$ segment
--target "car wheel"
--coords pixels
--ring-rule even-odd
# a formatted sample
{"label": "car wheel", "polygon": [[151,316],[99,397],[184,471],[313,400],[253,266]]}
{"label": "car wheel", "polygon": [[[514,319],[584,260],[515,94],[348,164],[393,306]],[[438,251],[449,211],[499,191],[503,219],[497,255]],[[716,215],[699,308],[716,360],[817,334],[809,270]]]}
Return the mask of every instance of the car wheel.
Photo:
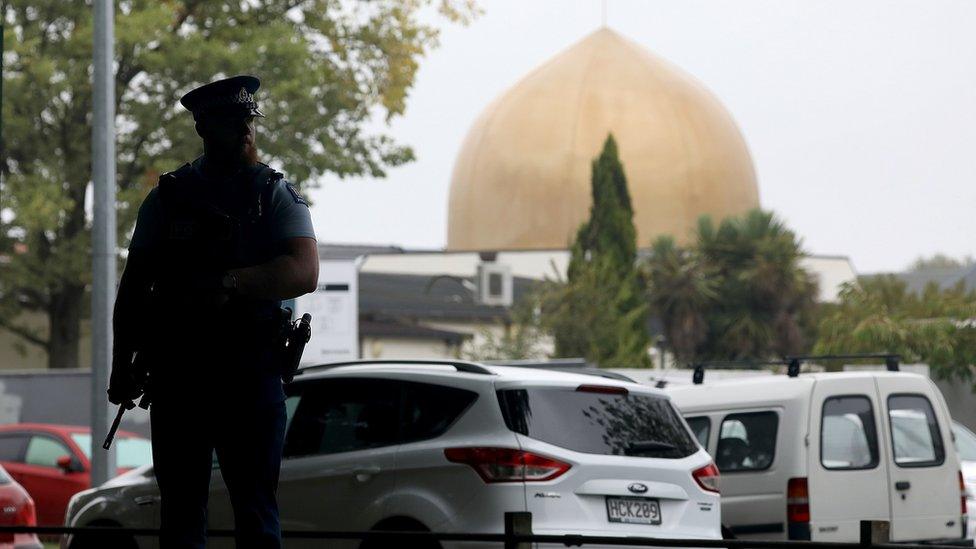
{"label": "car wheel", "polygon": [[[373,531],[392,531],[425,532],[430,530],[417,520],[404,517],[395,517],[382,521],[371,529]],[[396,547],[407,549],[441,549],[440,543],[435,540],[428,540],[413,539],[405,541],[397,540]],[[382,549],[391,546],[388,540],[365,540],[360,545],[360,549]]]}
{"label": "car wheel", "polygon": [[[134,538],[130,537],[110,536],[100,536],[96,534],[82,534],[73,536],[69,549],[103,549],[107,547],[111,547],[115,549],[140,549]],[[105,521],[97,521],[84,526],[93,527],[119,527],[120,525],[116,523]]]}

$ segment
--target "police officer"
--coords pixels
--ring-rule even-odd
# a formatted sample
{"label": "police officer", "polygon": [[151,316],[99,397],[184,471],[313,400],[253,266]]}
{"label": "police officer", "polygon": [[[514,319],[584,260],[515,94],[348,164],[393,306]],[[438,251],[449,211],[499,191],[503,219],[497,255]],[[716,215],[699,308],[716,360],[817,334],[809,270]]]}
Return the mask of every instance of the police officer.
{"label": "police officer", "polygon": [[199,87],[182,96],[181,103],[192,113],[205,151],[198,159],[162,176],[141,206],[115,304],[113,365],[108,400],[117,404],[136,399],[145,389],[152,398],[151,417],[154,470],[161,497],[161,546],[165,548],[203,548],[206,542],[207,504],[214,452],[232,504],[239,548],[278,548],[281,544],[276,494],[285,426],[284,396],[275,355],[280,302],[315,290],[318,274],[317,248],[307,203],[281,175],[257,160],[255,120],[263,116],[253,97],[261,82],[254,76],[236,76]]}

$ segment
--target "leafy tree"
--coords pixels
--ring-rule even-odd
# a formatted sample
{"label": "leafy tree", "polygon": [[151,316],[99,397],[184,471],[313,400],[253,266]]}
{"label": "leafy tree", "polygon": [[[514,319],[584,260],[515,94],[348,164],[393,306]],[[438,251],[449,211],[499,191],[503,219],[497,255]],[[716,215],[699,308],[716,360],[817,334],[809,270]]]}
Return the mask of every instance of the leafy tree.
{"label": "leafy tree", "polygon": [[669,237],[657,240],[643,266],[648,283],[648,298],[652,312],[661,319],[668,343],[677,360],[768,358],[795,353],[804,349],[804,327],[816,311],[817,284],[798,264],[803,254],[798,238],[770,213],[754,210],[742,216],[725,219],[716,227],[709,217],[699,219],[696,241],[687,249],[677,248]]}
{"label": "leafy tree", "polygon": [[742,216],[724,219],[717,228],[707,217],[699,220],[697,248],[717,277],[717,291],[721,298],[708,316],[709,336],[701,351],[703,357],[719,359],[763,358],[796,353],[804,349],[802,318],[814,312],[817,285],[812,276],[798,265],[803,253],[799,238],[770,212],[753,210]]}
{"label": "leafy tree", "polygon": [[695,359],[708,334],[708,314],[719,302],[718,282],[701,255],[696,250],[679,248],[671,236],[661,236],[652,245],[650,258],[641,265],[647,285],[647,294],[651,313],[659,318],[663,326],[665,341],[678,363],[689,363]]}
{"label": "leafy tree", "polygon": [[642,298],[636,265],[636,230],[633,223],[633,211],[625,176],[614,139],[611,134],[606,140],[602,152],[592,163],[592,203],[589,220],[580,227],[572,247],[567,283],[552,283],[543,298],[543,324],[553,335],[557,357],[580,356],[603,367],[650,367],[647,351],[650,343],[646,323],[647,306]]}
{"label": "leafy tree", "polygon": [[486,329],[479,334],[481,341],[462,351],[462,356],[469,360],[507,360],[542,359],[546,357],[549,345],[548,338],[539,321],[539,293],[530,293],[514,305],[510,314],[510,321],[504,324],[501,336],[494,331]]}
{"label": "leafy tree", "polygon": [[814,350],[818,354],[834,353],[885,352],[900,353],[903,362],[920,362],[928,364],[939,377],[973,381],[972,365],[976,364],[976,293],[967,290],[962,283],[950,289],[940,289],[937,284],[929,284],[920,295],[909,291],[904,281],[892,274],[872,277],[862,277],[856,284],[850,283],[844,286],[840,295],[840,302],[821,320],[819,334]]}
{"label": "leafy tree", "polygon": [[[471,0],[376,0],[369,2],[340,2],[328,0],[120,0],[117,4],[115,65],[119,227],[122,243],[132,227],[137,205],[163,172],[169,171],[202,152],[191,118],[178,104],[178,97],[194,87],[223,76],[250,72],[264,78],[257,97],[268,117],[259,122],[257,143],[264,155],[299,185],[309,185],[322,174],[383,176],[386,169],[412,160],[413,152],[382,133],[369,133],[367,125],[376,114],[388,121],[402,113],[421,58],[437,43],[437,29],[418,20],[418,13],[434,4],[448,20],[464,23],[476,14]],[[84,202],[90,185],[92,10],[90,2],[54,0],[4,0],[0,12],[6,27],[7,47],[4,56],[2,121],[0,251],[5,260],[0,276],[0,325],[47,352],[49,367],[77,367],[80,325],[86,306],[85,293],[90,280],[90,220]],[[22,311],[39,312],[48,318],[47,329],[37,330],[22,324]]]}

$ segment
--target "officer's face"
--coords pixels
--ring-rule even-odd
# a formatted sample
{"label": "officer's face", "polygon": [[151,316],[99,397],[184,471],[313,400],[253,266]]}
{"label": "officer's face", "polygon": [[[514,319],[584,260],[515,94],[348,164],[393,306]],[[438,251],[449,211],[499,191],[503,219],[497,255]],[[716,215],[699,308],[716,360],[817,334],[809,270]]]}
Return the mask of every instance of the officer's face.
{"label": "officer's face", "polygon": [[256,163],[255,130],[254,116],[245,117],[223,117],[206,120],[200,132],[206,143],[208,154],[218,155],[227,159],[238,159],[247,164]]}

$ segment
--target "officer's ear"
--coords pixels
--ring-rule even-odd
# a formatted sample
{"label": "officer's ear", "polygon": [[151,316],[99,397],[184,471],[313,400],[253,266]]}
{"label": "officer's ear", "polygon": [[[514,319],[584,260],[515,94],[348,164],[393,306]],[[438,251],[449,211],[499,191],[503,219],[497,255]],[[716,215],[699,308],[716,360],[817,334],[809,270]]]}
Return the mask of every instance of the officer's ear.
{"label": "officer's ear", "polygon": [[209,127],[208,126],[205,119],[201,119],[196,121],[195,125],[195,129],[198,135],[205,140],[207,139]]}

